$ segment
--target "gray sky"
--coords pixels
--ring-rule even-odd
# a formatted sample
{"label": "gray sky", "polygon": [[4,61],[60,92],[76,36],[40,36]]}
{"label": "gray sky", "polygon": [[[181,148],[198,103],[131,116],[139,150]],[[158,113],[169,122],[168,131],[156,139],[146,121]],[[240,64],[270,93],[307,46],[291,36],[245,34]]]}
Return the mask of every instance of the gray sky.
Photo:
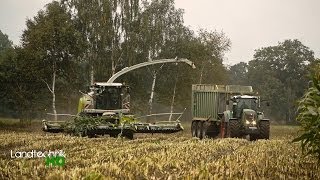
{"label": "gray sky", "polygon": [[[185,17],[184,15],[185,24],[190,26],[194,30],[201,28],[205,28],[209,30],[214,30],[223,31],[231,40],[232,44],[231,51],[226,54],[226,64],[233,64],[242,61],[248,61],[252,59],[255,49],[262,47],[275,45],[280,41],[287,39],[297,38],[304,44],[309,47],[315,52],[316,57],[320,57],[320,13],[319,9],[320,5],[320,0],[232,0],[176,0],[176,6],[185,10]],[[0,30],[9,36],[9,37],[15,44],[19,44],[19,40],[25,25],[25,20],[32,17],[46,4],[52,0],[1,0],[0,5]]]}

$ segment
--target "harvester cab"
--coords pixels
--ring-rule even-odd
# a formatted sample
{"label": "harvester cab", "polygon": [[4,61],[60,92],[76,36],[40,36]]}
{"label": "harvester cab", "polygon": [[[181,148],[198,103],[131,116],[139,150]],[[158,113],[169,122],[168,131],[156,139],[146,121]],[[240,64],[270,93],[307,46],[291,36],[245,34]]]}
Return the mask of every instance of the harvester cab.
{"label": "harvester cab", "polygon": [[130,111],[130,91],[129,87],[120,83],[112,83],[98,82],[90,87],[90,92],[82,96],[79,101],[78,113],[84,114],[90,116],[101,116],[110,112],[128,114]]}

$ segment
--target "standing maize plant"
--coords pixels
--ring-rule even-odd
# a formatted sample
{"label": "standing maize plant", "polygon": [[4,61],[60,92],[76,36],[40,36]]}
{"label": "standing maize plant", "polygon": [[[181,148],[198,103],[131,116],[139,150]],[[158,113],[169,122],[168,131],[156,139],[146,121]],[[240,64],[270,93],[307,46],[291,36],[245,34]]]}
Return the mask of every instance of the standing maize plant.
{"label": "standing maize plant", "polygon": [[302,135],[294,140],[294,142],[299,142],[300,140],[303,152],[307,155],[315,155],[318,159],[320,163],[320,64],[318,64],[315,69],[315,72],[313,76],[313,82],[312,86],[308,90],[300,101],[299,104],[297,120],[301,123],[301,126],[303,131]]}

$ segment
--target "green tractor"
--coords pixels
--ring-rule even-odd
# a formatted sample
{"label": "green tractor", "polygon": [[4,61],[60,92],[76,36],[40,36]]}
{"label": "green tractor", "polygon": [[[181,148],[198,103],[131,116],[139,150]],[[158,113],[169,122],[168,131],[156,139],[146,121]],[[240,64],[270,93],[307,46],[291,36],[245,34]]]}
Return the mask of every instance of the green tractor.
{"label": "green tractor", "polygon": [[[265,119],[263,112],[259,111],[260,103],[260,98],[257,96],[242,95],[234,96],[230,99],[232,105],[230,102],[230,110],[225,111],[221,117],[222,121],[226,123],[224,128],[226,131],[225,137],[237,137],[239,138],[245,135],[250,135],[250,140],[265,139],[269,139],[270,123],[269,119]],[[227,105],[229,105],[229,101],[228,100]]]}
{"label": "green tractor", "polygon": [[[209,85],[197,84],[192,86],[192,114],[193,116],[191,128],[192,136],[197,137],[201,139],[207,137],[219,137],[224,138],[228,137],[235,138],[241,138],[249,135],[250,140],[265,139],[269,139],[270,129],[270,120],[265,118],[260,106],[261,101],[259,96],[254,96],[254,94],[251,86],[227,85]],[[266,106],[269,106],[268,102]]]}

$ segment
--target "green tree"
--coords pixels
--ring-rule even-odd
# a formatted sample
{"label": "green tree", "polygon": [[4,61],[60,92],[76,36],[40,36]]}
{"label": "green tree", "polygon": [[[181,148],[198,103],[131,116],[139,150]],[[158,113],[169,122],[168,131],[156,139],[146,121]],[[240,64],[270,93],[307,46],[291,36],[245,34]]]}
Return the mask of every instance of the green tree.
{"label": "green tree", "polygon": [[310,64],[315,60],[313,52],[299,41],[295,39],[296,40],[285,40],[284,42],[280,42],[277,46],[266,47],[256,50],[253,60],[249,62],[248,71],[248,78],[251,85],[263,96],[271,101],[272,105],[280,115],[274,118],[285,120],[288,122],[292,122],[295,118],[296,106],[296,102],[298,98],[302,97],[304,91],[307,86],[307,79],[306,75]]}
{"label": "green tree", "polygon": [[57,81],[70,75],[72,65],[77,58],[82,52],[81,34],[76,31],[74,24],[69,13],[68,14],[64,5],[54,1],[46,6],[46,10],[40,10],[33,20],[29,19],[26,24],[28,28],[23,32],[22,39],[22,47],[31,54],[34,54],[34,62],[35,66],[37,74],[35,78],[39,79],[46,85],[52,96],[52,109],[56,119],[57,119],[56,102],[56,89]]}
{"label": "green tree", "polygon": [[2,33],[1,29],[0,32],[0,54],[2,54],[6,49],[11,48],[12,48],[12,43],[13,45],[12,41],[9,40],[8,35]]}
{"label": "green tree", "polygon": [[236,64],[232,66],[231,66],[228,72],[229,72],[230,80],[230,84],[243,85],[250,85],[248,79],[247,75],[248,73],[248,64],[244,62],[241,62]]}

